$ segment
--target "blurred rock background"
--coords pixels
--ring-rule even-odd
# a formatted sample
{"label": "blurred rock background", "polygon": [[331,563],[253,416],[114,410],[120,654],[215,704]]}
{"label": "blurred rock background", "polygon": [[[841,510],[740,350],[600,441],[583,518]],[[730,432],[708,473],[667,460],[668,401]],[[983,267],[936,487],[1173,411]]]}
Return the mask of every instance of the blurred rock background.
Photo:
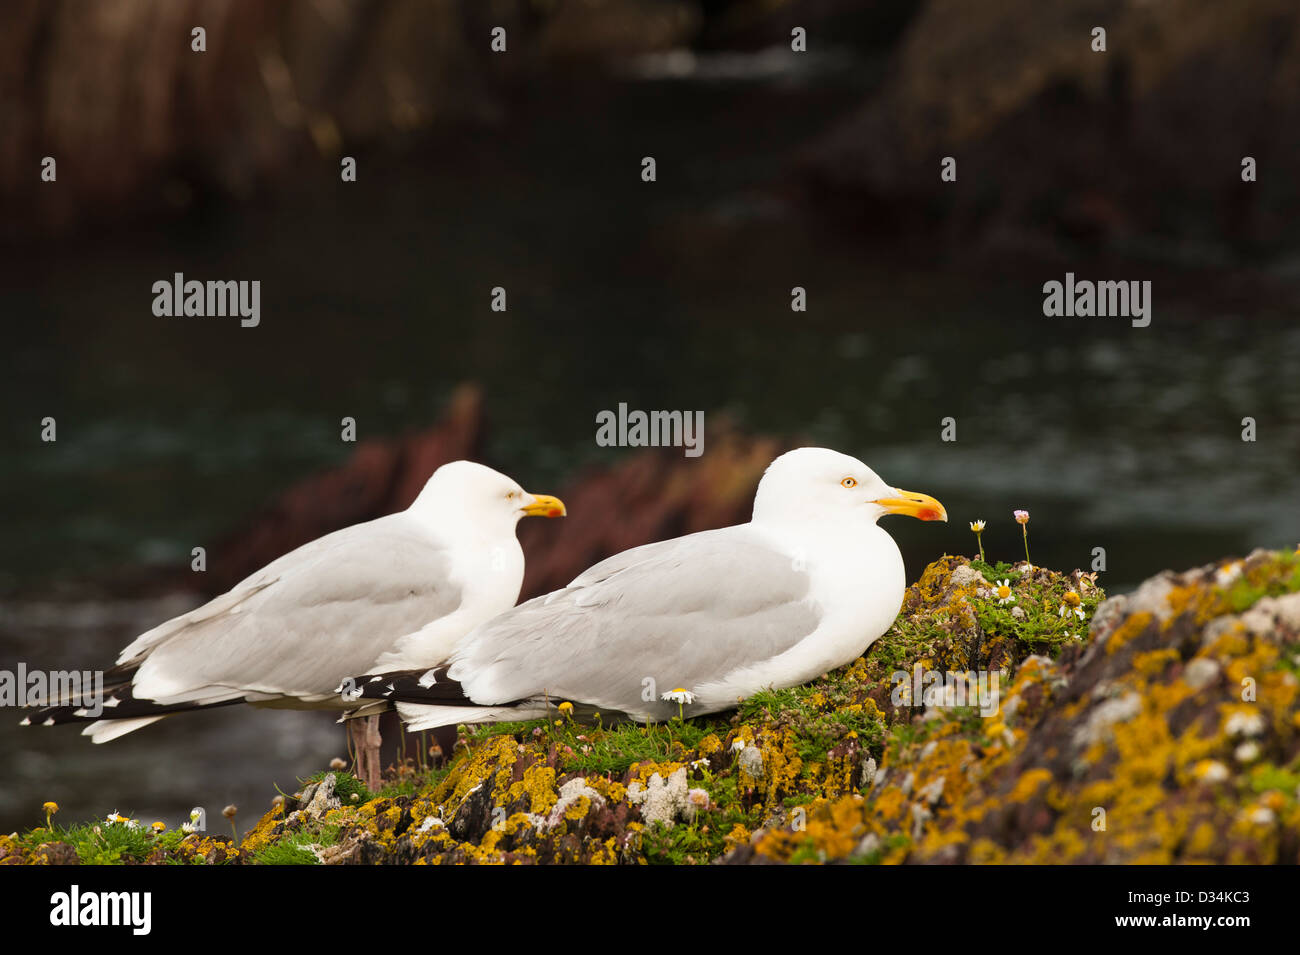
{"label": "blurred rock background", "polygon": [[[858,227],[886,235],[939,235],[1006,249],[1073,254],[1081,247],[1210,266],[1271,255],[1296,239],[1300,140],[1300,9],[1285,0],[1246,0],[1226,5],[1184,0],[1070,0],[1051,4],[1012,0],[974,6],[955,0],[860,2],[837,0],[292,0],[218,2],[153,0],[16,0],[6,6],[0,44],[0,105],[7,133],[0,154],[6,233],[12,240],[36,230],[59,233],[96,219],[168,213],[210,195],[246,199],[320,156],[405,143],[429,128],[498,125],[529,106],[539,86],[561,73],[590,80],[617,71],[726,75],[728,62],[716,53],[767,51],[766,61],[730,63],[735,71],[768,69],[795,79],[832,51],[877,59],[878,80],[826,130],[809,130],[790,184],[827,198]],[[60,157],[60,189],[30,189],[34,154]],[[960,177],[974,188],[934,190],[935,166],[943,155],[959,156]],[[807,29],[811,56],[800,59],[788,50],[791,28]],[[1236,173],[1245,154],[1258,160],[1260,181],[1247,187]],[[207,29],[208,52],[194,56],[187,41],[194,25]],[[508,53],[493,53],[487,41],[496,26],[507,31]],[[1091,49],[1091,29],[1106,28],[1106,53]]]}

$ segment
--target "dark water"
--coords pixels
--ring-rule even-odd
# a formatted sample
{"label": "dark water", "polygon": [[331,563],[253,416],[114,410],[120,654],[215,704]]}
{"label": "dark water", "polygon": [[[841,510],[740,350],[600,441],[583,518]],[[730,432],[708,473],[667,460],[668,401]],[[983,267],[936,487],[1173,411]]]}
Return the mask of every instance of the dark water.
{"label": "dark water", "polygon": [[[292,183],[238,203],[198,201],[188,215],[170,225],[127,225],[51,247],[9,250],[0,269],[6,322],[0,484],[0,666],[99,666],[138,632],[185,608],[186,603],[123,602],[80,583],[71,592],[59,583],[138,563],[187,563],[190,547],[211,541],[295,479],[347,457],[338,419],[355,416],[362,438],[393,434],[430,423],[457,382],[482,382],[493,427],[490,458],[529,486],[552,487],[584,463],[613,461],[624,452],[595,446],[595,414],[603,408],[705,409],[707,423],[722,413],[755,432],[793,434],[858,455],[892,483],[939,496],[954,518],[947,527],[892,522],[913,576],[933,555],[974,549],[967,522],[983,516],[990,557],[1016,559],[1022,544],[1010,510],[1029,508],[1032,559],[1055,567],[1089,566],[1095,546],[1107,549],[1106,587],[1119,591],[1158,570],[1300,541],[1300,335],[1295,294],[1228,311],[1209,304],[1200,275],[1157,279],[1153,324],[1139,330],[1118,319],[1044,319],[1040,286],[1065,270],[980,269],[957,253],[933,263],[900,262],[800,213],[769,188],[797,147],[858,94],[843,75],[812,84],[631,82],[541,94],[498,127],[443,135],[404,150],[361,156],[359,183],[340,187],[330,163],[307,163]],[[342,734],[326,716],[232,709],[167,722],[98,748],[66,729],[19,732],[7,715],[0,724],[0,831],[36,824],[41,801],[56,798],[70,820],[120,810],[177,823],[193,806],[247,805],[249,820],[275,792],[342,752]],[[235,319],[165,319],[152,316],[150,284],[180,270],[195,278],[262,280],[262,326],[243,330]],[[639,181],[641,156],[657,156],[659,182]],[[793,285],[808,288],[809,312],[789,311]],[[58,443],[40,443],[39,421],[57,418]],[[509,312],[489,310],[490,289],[507,288]],[[1242,417],[1258,420],[1258,441],[1240,440]],[[942,418],[957,419],[957,441],[940,441]],[[1145,277],[1123,267],[1095,278]]]}

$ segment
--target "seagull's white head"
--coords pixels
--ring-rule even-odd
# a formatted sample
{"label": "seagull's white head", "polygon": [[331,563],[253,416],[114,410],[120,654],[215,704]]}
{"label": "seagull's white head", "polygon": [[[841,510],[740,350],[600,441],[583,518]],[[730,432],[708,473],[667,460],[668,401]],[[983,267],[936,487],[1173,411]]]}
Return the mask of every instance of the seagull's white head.
{"label": "seagull's white head", "polygon": [[447,517],[465,517],[483,526],[513,526],[523,516],[561,517],[566,514],[565,504],[557,498],[549,495],[529,493],[512,479],[486,466],[465,460],[459,460],[443,465],[434,472],[412,505],[411,509]]}
{"label": "seagull's white head", "polygon": [[800,448],[777,457],[767,469],[759,484],[754,505],[754,521],[806,522],[815,521],[849,522],[874,521],[887,514],[903,514],[923,520],[947,520],[946,510],[938,501],[927,495],[888,486],[876,473],[856,458],[824,448]]}

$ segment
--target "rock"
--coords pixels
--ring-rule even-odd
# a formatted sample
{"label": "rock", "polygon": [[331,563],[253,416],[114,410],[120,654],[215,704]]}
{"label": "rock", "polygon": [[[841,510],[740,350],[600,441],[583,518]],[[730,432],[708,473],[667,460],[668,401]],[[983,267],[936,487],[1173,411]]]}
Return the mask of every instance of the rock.
{"label": "rock", "polygon": [[318,818],[331,809],[339,808],[341,801],[335,794],[335,788],[337,781],[335,773],[328,773],[314,786],[308,787],[311,791],[310,797],[304,790],[305,807],[301,810],[302,815],[310,819]]}
{"label": "rock", "polygon": [[1169,606],[1168,597],[1174,586],[1174,578],[1172,572],[1165,572],[1142,583],[1134,594],[1129,597],[1125,607],[1126,614],[1131,617],[1136,614],[1145,613],[1152,614],[1162,622],[1168,620],[1173,611]]}
{"label": "rock", "polygon": [[1235,712],[1225,721],[1223,729],[1228,736],[1256,737],[1262,734],[1266,728],[1264,718],[1257,712]]}
{"label": "rock", "polygon": [[987,582],[983,574],[969,565],[960,565],[954,569],[950,577],[951,585],[957,588],[973,586],[986,587]]}
{"label": "rock", "polygon": [[[0,102],[14,105],[6,114],[7,147],[0,151],[0,200],[11,213],[1,227],[55,232],[127,210],[152,216],[184,210],[207,193],[245,198],[261,183],[283,181],[307,162],[337,163],[344,146],[361,148],[426,132],[435,125],[496,122],[515,101],[508,93],[532,85],[553,65],[583,63],[597,76],[608,58],[668,49],[689,41],[700,29],[699,5],[681,0],[605,0],[597,5],[578,0],[497,0],[488,11],[474,4],[387,0],[321,4],[313,0],[286,0],[271,8],[257,0],[232,0],[202,14],[164,0],[99,0],[91,13],[35,0],[13,0],[0,41]],[[80,157],[75,163],[59,163],[58,189],[27,189],[29,163],[43,155]],[[508,32],[510,56],[500,56],[489,47],[489,29],[500,26]],[[192,54],[190,32],[198,17],[208,32],[206,53]]]}
{"label": "rock", "polygon": [[866,858],[880,851],[882,843],[880,837],[873,833],[868,833],[858,844],[851,855],[851,858]]}
{"label": "rock", "polygon": [[930,810],[918,803],[911,806],[911,812],[913,823],[911,833],[913,841],[920,841],[925,825],[933,816]]}
{"label": "rock", "polygon": [[763,775],[763,757],[759,749],[755,747],[747,747],[740,752],[738,763],[742,773],[752,781],[760,781]]}
{"label": "rock", "polygon": [[860,786],[865,788],[873,785],[876,776],[877,770],[877,764],[875,759],[870,757],[865,757],[861,765]]}
{"label": "rock", "polygon": [[903,796],[910,796],[914,785],[915,773],[908,772],[905,776],[902,783],[899,788]]}
{"label": "rock", "polygon": [[[474,732],[437,774],[415,780],[414,793],[335,808],[322,828],[315,814],[336,803],[330,778],[305,788],[288,820],[278,806],[249,833],[239,856],[218,838],[192,835],[174,853],[176,861],[243,862],[245,854],[306,831],[326,864],[502,863],[567,864],[842,862],[851,859],[888,863],[1294,863],[1300,861],[1300,732],[1300,683],[1293,672],[1300,647],[1293,595],[1300,593],[1300,556],[1289,551],[1254,553],[1225,575],[1229,561],[1159,577],[1138,599],[1105,602],[1101,592],[1081,592],[1086,615],[1111,607],[1085,643],[1057,638],[1059,594],[1079,578],[1038,568],[1015,583],[1028,619],[1018,622],[956,573],[965,558],[941,557],[909,587],[897,622],[864,656],[803,687],[774,692],[735,711],[689,720],[690,733],[671,726],[535,724]],[[893,704],[894,672],[920,661],[941,671],[1003,670],[1002,711],[981,720],[969,707],[934,706],[928,720],[911,703]],[[29,837],[0,837],[0,863],[41,861]],[[161,849],[149,861],[171,861]]]}
{"label": "rock", "polygon": [[1218,676],[1220,672],[1220,667],[1214,660],[1205,658],[1196,658],[1188,663],[1184,671],[1183,678],[1188,685],[1198,690],[1203,688],[1213,682]]}
{"label": "rock", "polygon": [[1117,595],[1106,600],[1101,603],[1094,614],[1090,624],[1090,637],[1095,644],[1103,644],[1111,632],[1127,616],[1129,600],[1128,595]]}
{"label": "rock", "polygon": [[671,827],[678,816],[686,814],[688,787],[686,771],[684,767],[672,773],[666,781],[657,773],[653,774],[645,788],[636,783],[628,787],[628,798],[630,803],[641,807],[642,818],[648,823],[660,823]]}
{"label": "rock", "polygon": [[[548,829],[554,829],[564,818],[567,810],[582,799],[587,799],[592,806],[602,808],[606,805],[604,797],[598,792],[587,785],[585,779],[575,778],[560,787],[558,800],[543,824]],[[684,786],[685,778],[685,770],[681,770],[681,780]],[[659,812],[663,807],[656,805],[653,811]],[[654,789],[654,779],[659,779],[657,774],[651,782],[651,788]],[[670,779],[671,785],[675,779]],[[667,823],[671,825],[671,818]]]}
{"label": "rock", "polygon": [[64,842],[54,842],[43,845],[36,851],[35,856],[46,865],[80,865],[81,861],[74,847]]}
{"label": "rock", "polygon": [[938,802],[942,796],[945,783],[945,777],[941,776],[917,791],[917,796],[932,806]]}
{"label": "rock", "polygon": [[1085,724],[1076,731],[1073,741],[1076,747],[1081,748],[1091,745],[1102,739],[1112,725],[1117,722],[1131,720],[1141,712],[1143,705],[1142,698],[1136,693],[1128,693],[1120,697],[1105,700],[1088,714]]}
{"label": "rock", "polygon": [[[1178,245],[1181,262],[1219,265],[1245,257],[1256,242],[1275,252],[1293,247],[1299,228],[1286,211],[1300,203],[1300,86],[1279,90],[1274,78],[1300,70],[1300,49],[1272,40],[1300,31],[1300,8],[1280,0],[1241,0],[1229,6],[1188,2],[1120,3],[1107,0],[1002,0],[994,8],[953,0],[929,0],[920,7],[898,45],[883,83],[872,87],[859,108],[804,151],[803,178],[811,197],[824,197],[827,208],[886,235],[930,237],[939,229],[959,238],[962,245],[1051,256],[1070,264],[1087,252],[1144,252]],[[1246,154],[1279,173],[1278,182],[1244,191],[1238,172]],[[937,190],[940,156],[958,157],[960,182],[981,184],[980,190]],[[1104,54],[1091,50],[1091,29],[1104,24],[1110,45]],[[1205,137],[1205,129],[1231,130],[1229,136]],[[1116,156],[1126,157],[1122,169],[1108,166]],[[1032,164],[1018,161],[1032,151]]]}
{"label": "rock", "polygon": [[353,830],[347,836],[343,842],[336,845],[321,847],[313,847],[313,851],[321,865],[349,865],[362,864],[366,844],[370,842],[370,835],[363,831]]}

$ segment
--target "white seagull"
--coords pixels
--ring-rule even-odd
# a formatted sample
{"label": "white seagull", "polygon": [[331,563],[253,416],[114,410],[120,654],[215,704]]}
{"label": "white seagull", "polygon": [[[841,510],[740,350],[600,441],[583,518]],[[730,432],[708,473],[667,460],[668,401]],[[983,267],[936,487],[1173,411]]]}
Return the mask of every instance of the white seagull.
{"label": "white seagull", "polygon": [[[361,704],[352,693],[338,693],[341,679],[369,669],[405,637],[417,636],[427,665],[445,658],[466,633],[517,603],[524,570],[524,556],[515,535],[516,523],[525,515],[564,516],[565,505],[556,497],[526,493],[515,481],[483,465],[458,460],[436,470],[409,509],[328,534],[282,556],[220,596],[141,635],[121,652],[114,667],[105,674],[103,700],[62,699],[22,722],[48,725],[88,721],[84,733],[100,744],[179,712],[243,702],[265,707],[349,710]],[[378,783],[378,717],[352,723],[358,774],[369,784]]]}
{"label": "white seagull", "polygon": [[678,714],[699,715],[724,710],[762,689],[795,686],[856,658],[891,626],[901,606],[905,587],[904,563],[896,543],[876,522],[882,515],[901,514],[925,520],[947,520],[946,510],[935,498],[889,486],[860,460],[831,450],[807,447],[777,457],[759,482],[751,522],[633,548],[593,566],[565,588],[519,605],[475,629],[442,664],[360,678],[364,695],[394,703],[411,730],[452,724],[538,718],[561,701],[642,722],[664,720]]}

